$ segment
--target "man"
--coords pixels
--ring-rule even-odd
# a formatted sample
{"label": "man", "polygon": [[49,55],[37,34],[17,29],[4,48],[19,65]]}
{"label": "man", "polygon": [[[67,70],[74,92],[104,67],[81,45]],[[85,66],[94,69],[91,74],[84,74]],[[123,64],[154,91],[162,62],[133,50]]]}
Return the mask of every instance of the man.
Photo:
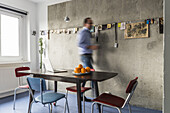
{"label": "man", "polygon": [[[90,30],[92,27],[93,23],[92,19],[88,17],[89,18],[85,18],[84,21],[84,25],[83,29],[79,32],[78,37],[78,41],[79,53],[81,58],[82,64],[83,62],[83,67],[91,67],[89,68],[93,69],[92,62],[93,62],[92,57],[93,50],[97,50],[98,48],[99,47],[95,45],[91,45],[91,41],[90,40],[92,37]],[[85,85],[85,81],[82,85],[83,88]],[[92,86],[93,88],[93,83]]]}

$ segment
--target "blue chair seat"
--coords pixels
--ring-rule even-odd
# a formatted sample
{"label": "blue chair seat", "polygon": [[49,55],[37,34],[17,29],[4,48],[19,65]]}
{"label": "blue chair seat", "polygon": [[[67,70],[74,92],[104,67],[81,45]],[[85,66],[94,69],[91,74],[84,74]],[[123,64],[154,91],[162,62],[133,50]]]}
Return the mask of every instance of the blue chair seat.
{"label": "blue chair seat", "polygon": [[[29,90],[31,95],[33,99],[33,100],[30,105],[29,108],[30,108],[30,112],[28,113],[31,113],[31,107],[33,103],[37,103],[39,102],[45,105],[46,104],[50,105],[49,106],[49,113],[52,113],[52,104],[53,102],[57,102],[59,100],[63,98],[65,98],[66,102],[65,100],[67,106],[64,107],[64,113],[66,113],[66,107],[67,107],[68,108],[68,113],[69,113],[69,108],[68,106],[67,99],[64,94],[62,94],[54,92],[44,92],[47,91],[46,88],[46,83],[44,79],[42,78],[32,78],[28,77],[27,80],[29,86]],[[33,92],[33,91],[40,92],[40,95],[35,98]]]}
{"label": "blue chair seat", "polygon": [[[54,92],[45,92],[47,93],[43,93],[43,104],[46,104],[55,102],[65,97],[65,95],[63,94],[58,93]],[[39,96],[34,99],[38,102],[42,101],[41,100],[41,96]]]}

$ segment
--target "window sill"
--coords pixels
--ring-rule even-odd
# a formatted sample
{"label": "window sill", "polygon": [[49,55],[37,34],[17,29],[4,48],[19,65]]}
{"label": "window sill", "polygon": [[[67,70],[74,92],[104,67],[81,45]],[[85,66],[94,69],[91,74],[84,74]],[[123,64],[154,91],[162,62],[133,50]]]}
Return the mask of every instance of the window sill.
{"label": "window sill", "polygon": [[5,62],[1,61],[3,62],[0,61],[0,65],[7,65],[20,64],[30,64],[30,61],[20,61],[12,62],[14,61],[9,62]]}

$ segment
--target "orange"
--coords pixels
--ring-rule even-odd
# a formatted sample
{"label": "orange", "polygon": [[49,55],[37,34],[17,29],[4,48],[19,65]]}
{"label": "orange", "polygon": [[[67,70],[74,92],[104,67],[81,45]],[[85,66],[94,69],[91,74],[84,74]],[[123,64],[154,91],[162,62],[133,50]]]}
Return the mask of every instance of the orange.
{"label": "orange", "polygon": [[89,72],[91,71],[91,68],[90,67],[86,67],[86,71]]}
{"label": "orange", "polygon": [[81,69],[79,68],[75,68],[74,72],[76,73],[80,73]]}
{"label": "orange", "polygon": [[86,69],[85,68],[81,68],[81,73],[85,73],[86,71]]}
{"label": "orange", "polygon": [[79,63],[78,68],[83,68],[82,64],[80,64]]}
{"label": "orange", "polygon": [[74,73],[76,73],[76,69],[74,69]]}

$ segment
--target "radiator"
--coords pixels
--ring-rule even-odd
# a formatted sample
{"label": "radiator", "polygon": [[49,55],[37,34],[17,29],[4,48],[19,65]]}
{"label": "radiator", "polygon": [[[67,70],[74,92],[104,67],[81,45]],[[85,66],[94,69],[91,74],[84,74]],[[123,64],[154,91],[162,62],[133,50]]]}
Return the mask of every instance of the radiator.
{"label": "radiator", "polygon": [[15,68],[17,67],[0,67],[0,93],[4,93],[14,90],[18,85],[19,80],[20,79],[16,78],[15,73]]}

